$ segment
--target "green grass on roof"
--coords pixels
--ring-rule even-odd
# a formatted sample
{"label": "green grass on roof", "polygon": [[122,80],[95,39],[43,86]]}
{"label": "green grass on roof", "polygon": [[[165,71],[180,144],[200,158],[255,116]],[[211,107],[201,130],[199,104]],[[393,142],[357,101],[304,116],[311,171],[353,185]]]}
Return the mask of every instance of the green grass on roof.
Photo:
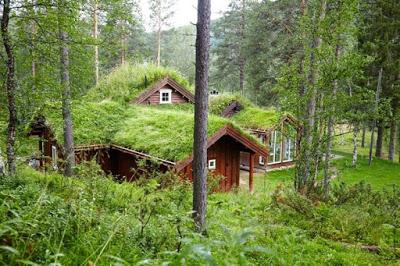
{"label": "green grass on roof", "polygon": [[217,96],[211,98],[209,112],[216,115],[220,115],[231,102],[236,101],[240,103],[243,109],[239,112],[232,116],[230,119],[235,122],[239,125],[248,128],[268,129],[272,127],[277,123],[278,123],[281,116],[281,114],[274,109],[265,109],[255,106],[251,101],[244,97],[238,94],[225,93],[221,95]]}
{"label": "green grass on roof", "polygon": [[[133,106],[128,112],[129,119],[122,125],[121,130],[116,135],[114,139],[114,143],[128,147],[161,158],[173,161],[178,161],[186,158],[192,153],[194,120],[193,113],[174,110],[161,109],[156,107],[143,106]],[[208,134],[210,137],[230,121],[226,119],[211,115],[210,114],[208,126]]]}
{"label": "green grass on roof", "polygon": [[276,125],[279,121],[282,115],[274,109],[264,109],[257,107],[245,107],[244,109],[234,115],[230,118],[239,125],[248,128],[254,128],[267,130]]}
{"label": "green grass on roof", "polygon": [[[106,100],[97,103],[93,102],[77,102],[72,104],[73,130],[75,145],[104,144],[109,143],[115,133],[119,128],[119,124],[124,120],[125,114],[125,108],[118,103]],[[38,111],[36,115],[42,115],[46,118],[46,123],[50,126],[53,131],[58,142],[61,144],[63,143],[63,125],[62,112],[59,103],[53,103],[45,106],[42,110]]]}
{"label": "green grass on roof", "polygon": [[216,115],[220,115],[225,109],[231,103],[235,101],[239,102],[242,106],[243,107],[253,106],[252,105],[251,101],[244,97],[239,94],[225,93],[220,95],[210,97],[209,110],[209,112]]}
{"label": "green grass on roof", "polygon": [[162,67],[157,67],[154,65],[136,65],[124,64],[114,70],[102,80],[101,80],[99,84],[88,91],[84,98],[89,101],[95,101],[107,99],[123,103],[126,103],[138,97],[145,89],[150,87],[163,78],[168,76],[189,90],[193,92],[193,90],[190,86],[189,83],[181,74],[174,70]]}

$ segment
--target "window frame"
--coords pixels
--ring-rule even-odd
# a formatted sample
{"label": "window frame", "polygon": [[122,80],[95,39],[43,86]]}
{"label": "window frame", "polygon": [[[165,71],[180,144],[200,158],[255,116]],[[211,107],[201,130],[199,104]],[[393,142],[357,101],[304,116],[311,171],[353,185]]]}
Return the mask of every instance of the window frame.
{"label": "window frame", "polygon": [[[160,104],[171,104],[172,102],[172,89],[165,88],[161,88],[159,92],[160,92],[160,98],[159,100]],[[164,94],[167,93],[168,95],[168,101],[164,101],[163,98],[163,94]]]}
{"label": "window frame", "polygon": [[211,159],[209,160],[208,161],[208,170],[216,170],[216,168],[217,164],[216,159]]}

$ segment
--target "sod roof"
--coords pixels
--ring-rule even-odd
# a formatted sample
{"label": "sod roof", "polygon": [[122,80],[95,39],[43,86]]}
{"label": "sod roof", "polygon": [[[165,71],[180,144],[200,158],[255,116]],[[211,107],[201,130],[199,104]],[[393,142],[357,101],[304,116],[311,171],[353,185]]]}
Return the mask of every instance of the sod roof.
{"label": "sod roof", "polygon": [[266,130],[271,128],[278,123],[282,116],[282,114],[276,110],[272,108],[268,109],[260,108],[255,105],[249,100],[237,94],[224,94],[217,96],[213,97],[210,101],[210,112],[217,115],[221,114],[229,104],[235,101],[239,102],[242,107],[242,109],[231,117],[230,120],[243,127],[248,128],[261,129]]}
{"label": "sod roof", "polygon": [[[75,145],[106,144],[110,142],[116,132],[119,128],[120,124],[125,118],[126,112],[122,105],[112,101],[105,100],[96,103],[94,102],[73,102],[72,107],[73,128],[74,134],[74,141]],[[44,117],[47,125],[51,128],[58,143],[63,144],[63,123],[61,105],[59,102],[54,102],[46,105],[35,113],[35,117],[42,116]]]}
{"label": "sod roof", "polygon": [[137,97],[145,91],[153,86],[158,81],[168,76],[187,89],[192,92],[194,91],[192,87],[190,87],[189,83],[181,74],[174,70],[162,67],[157,67],[153,65],[135,65],[125,64],[115,69],[108,75],[96,86],[90,89],[84,97],[85,100],[90,101],[99,101],[107,99],[123,103],[127,103]]}
{"label": "sod roof", "polygon": [[[193,133],[194,117],[192,105],[183,105],[167,107],[162,105],[158,106],[136,105],[124,106],[123,104],[107,100],[98,103],[88,102],[75,102],[72,107],[72,111],[74,127],[74,139],[75,145],[105,144],[114,144],[122,146],[170,161],[179,161],[191,155],[193,143]],[[41,115],[45,117],[46,123],[53,131],[56,139],[61,145],[63,142],[63,122],[60,108],[56,109],[55,106],[59,106],[59,103],[53,103],[52,105],[48,105],[37,113],[36,116]],[[208,137],[213,135],[227,124],[233,124],[227,119],[213,115],[209,115]],[[232,125],[249,138],[255,139],[238,127],[238,126]]]}
{"label": "sod roof", "polygon": [[[191,155],[192,152],[193,140],[194,117],[192,112],[154,107],[144,106],[132,106],[129,111],[128,118],[123,124],[120,131],[116,133],[113,142],[117,144],[147,153],[154,156],[173,161],[179,161]],[[229,120],[216,116],[210,114],[208,126],[208,137],[214,134],[225,125],[229,123]]]}

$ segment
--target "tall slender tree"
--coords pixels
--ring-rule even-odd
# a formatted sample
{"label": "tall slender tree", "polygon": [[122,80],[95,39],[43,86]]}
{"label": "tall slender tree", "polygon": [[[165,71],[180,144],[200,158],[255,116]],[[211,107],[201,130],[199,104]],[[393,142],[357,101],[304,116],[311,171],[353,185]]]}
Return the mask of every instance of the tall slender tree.
{"label": "tall slender tree", "polygon": [[62,110],[63,120],[64,128],[63,126],[64,146],[64,176],[71,176],[74,174],[75,158],[73,135],[73,127],[71,109],[71,93],[70,82],[69,63],[69,59],[68,34],[65,28],[67,27],[65,19],[68,15],[66,12],[66,2],[63,0],[59,0],[57,8],[58,8],[58,28],[60,52],[60,71],[62,94]]}
{"label": "tall slender tree", "polygon": [[162,32],[165,26],[168,26],[170,18],[172,17],[174,13],[173,8],[174,4],[174,0],[149,0],[150,10],[151,10],[150,17],[154,29],[156,33],[156,63],[159,67],[161,63],[161,44]]}
{"label": "tall slender tree", "polygon": [[210,0],[198,0],[197,19],[196,30],[197,28],[196,43],[196,56],[195,93],[195,107],[193,157],[193,215],[196,228],[198,232],[204,233],[206,229],[207,186],[207,134],[208,112],[208,89],[209,67],[210,26],[211,6]]}
{"label": "tall slender tree", "polygon": [[7,160],[8,174],[13,177],[16,173],[15,141],[16,136],[17,118],[17,110],[15,96],[16,87],[15,74],[15,58],[13,50],[13,46],[9,29],[9,25],[11,9],[11,0],[3,0],[3,9],[1,21],[1,32],[3,44],[7,56],[6,61],[7,72],[6,79],[6,91],[8,103],[9,116],[8,118],[7,141]]}

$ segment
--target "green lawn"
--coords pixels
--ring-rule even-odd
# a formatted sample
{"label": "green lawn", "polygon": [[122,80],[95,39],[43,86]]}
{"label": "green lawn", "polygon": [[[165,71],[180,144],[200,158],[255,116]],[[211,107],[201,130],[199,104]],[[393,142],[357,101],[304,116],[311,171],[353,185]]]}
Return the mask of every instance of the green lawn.
{"label": "green lawn", "polygon": [[[390,189],[395,184],[400,186],[400,163],[395,163],[385,160],[374,158],[372,165],[369,167],[367,157],[363,156],[359,156],[358,166],[354,168],[351,165],[352,160],[351,155],[340,152],[336,152],[343,157],[334,161],[333,166],[337,176],[333,181],[333,185],[343,181],[348,184],[353,184],[362,181],[371,184],[373,189],[378,190],[385,188]],[[289,184],[293,182],[294,168],[278,170],[268,172],[266,175],[258,173],[255,176],[255,192],[267,192],[272,190],[280,183]]]}

